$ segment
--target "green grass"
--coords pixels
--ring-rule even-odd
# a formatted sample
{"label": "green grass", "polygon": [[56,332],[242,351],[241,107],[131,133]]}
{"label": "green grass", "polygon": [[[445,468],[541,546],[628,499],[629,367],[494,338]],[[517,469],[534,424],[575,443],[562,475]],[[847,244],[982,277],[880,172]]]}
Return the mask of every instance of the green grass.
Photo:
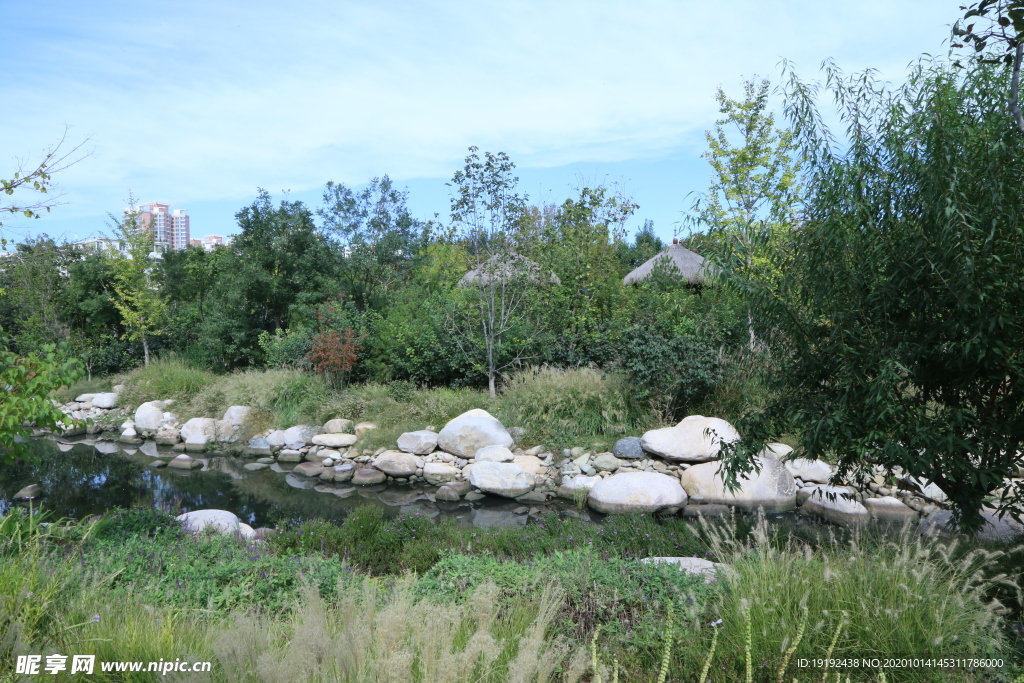
{"label": "green grass", "polygon": [[[809,542],[770,534],[762,521],[747,535],[728,524],[709,526],[681,541],[676,524],[637,517],[614,518],[604,525],[547,521],[518,529],[460,529],[411,517],[390,521],[364,510],[339,525],[309,524],[287,531],[260,548],[239,539],[185,535],[167,513],[151,510],[118,511],[97,524],[27,526],[24,518],[0,520],[0,656],[51,650],[97,655],[102,660],[198,659],[214,661],[211,681],[526,681],[593,682],[593,654],[607,682],[613,660],[618,662],[620,683],[656,681],[663,661],[668,681],[697,681],[715,643],[706,683],[746,681],[749,652],[751,682],[774,682],[802,623],[803,635],[783,673],[785,681],[822,681],[821,668],[794,668],[798,658],[905,655],[998,655],[1010,658],[1006,610],[990,597],[1008,587],[995,562],[1010,556],[959,543],[905,536]],[[705,542],[728,568],[712,586],[668,566],[637,563],[636,554],[684,554]],[[889,673],[887,681],[1009,681],[1015,670],[983,678],[971,673],[933,668]],[[395,559],[424,543],[442,550],[428,567],[412,574]],[[376,552],[392,558],[398,569],[372,576],[350,562],[364,563]],[[877,671],[849,670],[850,681],[879,681]],[[149,676],[94,677],[89,680],[156,680]]]}
{"label": "green grass", "polygon": [[636,435],[659,425],[658,417],[645,405],[635,399],[620,375],[604,374],[591,368],[563,369],[548,367],[534,367],[512,374],[507,380],[502,390],[498,417],[507,427],[516,426],[526,429],[526,440],[558,447],[575,446],[595,440],[610,442],[623,436]]}

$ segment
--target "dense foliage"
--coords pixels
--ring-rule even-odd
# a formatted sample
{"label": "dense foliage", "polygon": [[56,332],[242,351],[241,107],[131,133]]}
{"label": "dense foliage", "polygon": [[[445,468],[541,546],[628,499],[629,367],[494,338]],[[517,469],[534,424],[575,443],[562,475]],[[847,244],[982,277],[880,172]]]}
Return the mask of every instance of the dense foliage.
{"label": "dense foliage", "polygon": [[[743,451],[770,435],[787,431],[799,434],[806,456],[836,459],[843,473],[877,464],[934,482],[952,501],[961,524],[978,526],[982,502],[1016,473],[1024,436],[1024,323],[1021,263],[1024,233],[1024,140],[1006,117],[1005,69],[985,64],[964,72],[933,62],[923,62],[914,69],[905,85],[890,89],[865,74],[848,78],[830,66],[827,80],[846,124],[844,145],[824,125],[816,105],[817,87],[794,78],[789,83],[788,104],[808,168],[808,195],[802,223],[784,247],[771,252],[779,276],[771,284],[733,272],[751,304],[757,333],[771,345],[773,395],[766,410],[739,428],[751,437]],[[1023,491],[1011,484],[993,505],[1017,513]]]}
{"label": "dense foliage", "polygon": [[[153,242],[132,214],[112,223],[130,258],[113,251],[90,252],[44,237],[21,242],[0,270],[0,322],[9,330],[14,347],[26,353],[45,343],[71,342],[90,376],[125,370],[171,352],[190,365],[216,373],[273,368],[319,372],[333,390],[355,382],[408,382],[417,387],[501,387],[513,372],[532,366],[587,367],[626,376],[637,400],[672,418],[707,398],[721,381],[721,350],[739,342],[736,295],[690,287],[671,276],[624,288],[622,276],[663,249],[650,221],[629,241],[625,224],[638,207],[609,187],[584,187],[560,205],[531,206],[517,191],[513,164],[507,155],[471,152],[456,176],[450,223],[414,219],[407,206],[407,196],[386,175],[358,190],[328,182],[319,209],[288,200],[275,203],[266,191],[236,214],[238,234],[229,246],[207,251],[195,247],[151,257]],[[474,268],[484,275],[474,280],[463,277]]]}

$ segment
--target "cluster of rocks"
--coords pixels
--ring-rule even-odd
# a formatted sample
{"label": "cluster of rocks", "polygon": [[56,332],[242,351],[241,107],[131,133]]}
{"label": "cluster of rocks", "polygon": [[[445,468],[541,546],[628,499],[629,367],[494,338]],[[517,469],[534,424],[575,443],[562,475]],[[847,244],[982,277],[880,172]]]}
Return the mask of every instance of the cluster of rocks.
{"label": "cluster of rocks", "polygon": [[52,400],[54,406],[61,410],[70,419],[65,423],[60,423],[63,436],[75,436],[87,433],[97,433],[103,431],[104,420],[118,414],[119,394],[124,387],[120,385],[114,387],[114,392],[92,393],[87,393],[77,396],[74,400],[64,404]]}
{"label": "cluster of rocks", "polygon": [[[575,448],[554,452],[541,446],[525,449],[517,447],[511,431],[485,410],[475,409],[458,416],[438,430],[432,427],[402,434],[393,448],[360,449],[361,438],[376,425],[337,418],[321,426],[302,425],[265,431],[243,441],[240,432],[252,409],[233,405],[218,419],[203,417],[180,422],[173,410],[173,400],[142,403],[120,426],[119,441],[128,444],[154,443],[182,453],[169,462],[155,461],[152,465],[186,469],[202,467],[202,462],[188,454],[225,449],[257,459],[243,467],[256,472],[280,463],[291,473],[310,479],[361,486],[389,483],[435,485],[437,501],[477,500],[488,494],[529,502],[543,502],[557,496],[572,500],[586,500],[591,508],[607,514],[642,512],[676,513],[682,510],[711,514],[730,508],[776,512],[799,508],[834,522],[850,523],[877,517],[901,520],[936,513],[944,507],[945,497],[935,485],[877,469],[859,481],[835,485],[831,466],[819,460],[789,459],[791,448],[775,443],[757,456],[758,471],[739,478],[737,489],[726,488],[720,468],[721,446],[741,439],[734,427],[722,419],[693,415],[674,426],[651,430],[638,437],[620,438],[610,450]],[[118,394],[84,394],[61,408],[73,418],[93,421],[116,409]]]}

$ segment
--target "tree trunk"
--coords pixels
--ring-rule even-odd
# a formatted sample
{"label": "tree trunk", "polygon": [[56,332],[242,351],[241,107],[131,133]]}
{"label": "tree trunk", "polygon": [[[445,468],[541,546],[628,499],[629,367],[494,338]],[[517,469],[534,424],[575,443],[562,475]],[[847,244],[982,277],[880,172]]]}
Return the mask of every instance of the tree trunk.
{"label": "tree trunk", "polygon": [[148,367],[150,360],[150,356],[147,337],[143,334],[142,340],[144,351],[144,366]]}
{"label": "tree trunk", "polygon": [[492,398],[496,397],[496,393],[495,372],[493,368],[489,368],[488,378],[489,382],[489,393]]}
{"label": "tree trunk", "polygon": [[1021,111],[1019,97],[1019,87],[1022,58],[1024,58],[1024,42],[1017,44],[1013,64],[1010,91],[1010,111],[1019,132],[1024,135],[1024,116]]}

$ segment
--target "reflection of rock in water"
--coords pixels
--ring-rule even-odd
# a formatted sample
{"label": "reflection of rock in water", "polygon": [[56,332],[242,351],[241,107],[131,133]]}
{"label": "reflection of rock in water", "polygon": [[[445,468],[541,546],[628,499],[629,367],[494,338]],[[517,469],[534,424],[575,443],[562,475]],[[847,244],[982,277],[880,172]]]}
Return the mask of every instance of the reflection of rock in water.
{"label": "reflection of rock in water", "polygon": [[378,494],[378,499],[386,505],[394,507],[408,505],[419,499],[421,493],[414,489],[408,489],[403,488],[399,489],[390,489],[382,491]]}
{"label": "reflection of rock in water", "polygon": [[160,455],[157,446],[154,442],[147,441],[139,446],[139,450],[146,455],[152,457],[159,457]]}
{"label": "reflection of rock in water", "polygon": [[279,473],[285,473],[286,471],[281,466],[281,465],[275,462],[270,465],[270,470]]}
{"label": "reflection of rock in water", "polygon": [[71,444],[59,442],[57,442],[56,445],[58,449],[62,452],[68,452],[74,448],[75,444]]}
{"label": "reflection of rock in water", "polygon": [[351,496],[356,493],[356,489],[353,487],[337,487],[331,492],[336,496],[340,498],[347,498]]}
{"label": "reflection of rock in water", "polygon": [[475,508],[472,512],[472,522],[473,526],[491,528],[525,526],[527,521],[527,517],[513,514],[511,511],[497,509],[479,508]]}
{"label": "reflection of rock in water", "polygon": [[285,480],[288,485],[294,488],[301,489],[313,489],[315,485],[314,481],[307,478],[300,477],[290,473],[286,475]]}
{"label": "reflection of rock in water", "polygon": [[127,455],[132,456],[130,455],[135,455],[138,451],[138,449],[134,448],[132,448],[122,447],[122,452]]}
{"label": "reflection of rock in water", "polygon": [[411,504],[402,506],[399,511],[405,515],[419,514],[430,518],[434,518],[440,514],[440,510],[434,505],[428,501],[424,500],[417,500]]}
{"label": "reflection of rock in water", "polygon": [[356,489],[359,496],[372,501],[379,502],[378,493],[382,491],[386,490],[387,486],[383,484],[371,486],[361,486]]}
{"label": "reflection of rock in water", "polygon": [[118,452],[120,449],[119,445],[113,442],[100,441],[96,443],[94,447],[97,452],[104,454],[112,454]]}

